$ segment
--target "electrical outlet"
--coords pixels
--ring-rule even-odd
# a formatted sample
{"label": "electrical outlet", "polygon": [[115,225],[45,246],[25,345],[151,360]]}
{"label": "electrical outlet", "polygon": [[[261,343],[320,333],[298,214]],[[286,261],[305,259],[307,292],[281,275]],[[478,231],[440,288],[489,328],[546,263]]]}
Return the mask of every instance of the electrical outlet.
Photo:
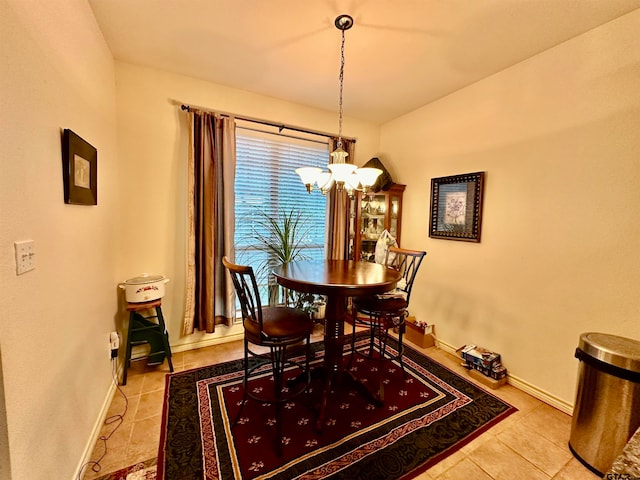
{"label": "electrical outlet", "polygon": [[112,359],[116,358],[118,354],[119,344],[119,336],[117,331],[111,331],[109,337],[109,358]]}
{"label": "electrical outlet", "polygon": [[27,240],[14,242],[16,265],[16,274],[20,275],[35,269],[35,242],[32,240]]}
{"label": "electrical outlet", "polygon": [[110,343],[111,349],[118,349],[119,347],[119,336],[117,331],[114,331],[110,332]]}

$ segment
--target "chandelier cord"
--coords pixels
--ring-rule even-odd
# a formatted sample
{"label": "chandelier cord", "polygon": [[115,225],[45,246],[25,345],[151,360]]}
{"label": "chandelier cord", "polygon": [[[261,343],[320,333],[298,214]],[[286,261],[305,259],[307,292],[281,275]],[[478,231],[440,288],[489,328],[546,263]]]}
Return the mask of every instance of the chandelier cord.
{"label": "chandelier cord", "polygon": [[321,168],[315,167],[299,167],[295,171],[310,194],[315,183],[324,195],[335,185],[338,191],[347,190],[347,194],[351,199],[356,191],[366,192],[371,187],[382,172],[382,170],[375,168],[359,168],[351,162],[346,162],[346,157],[350,155],[342,148],[343,142],[342,136],[343,116],[343,93],[345,53],[345,31],[353,26],[353,18],[345,14],[337,17],[334,24],[341,32],[339,83],[339,129],[336,148],[329,154],[330,158],[328,168],[329,172],[323,172]]}
{"label": "chandelier cord", "polygon": [[344,68],[345,59],[344,55],[345,35],[345,29],[341,30],[342,37],[341,44],[341,60],[339,76],[339,131],[337,145],[338,148],[342,148],[342,134],[343,112],[343,90]]}

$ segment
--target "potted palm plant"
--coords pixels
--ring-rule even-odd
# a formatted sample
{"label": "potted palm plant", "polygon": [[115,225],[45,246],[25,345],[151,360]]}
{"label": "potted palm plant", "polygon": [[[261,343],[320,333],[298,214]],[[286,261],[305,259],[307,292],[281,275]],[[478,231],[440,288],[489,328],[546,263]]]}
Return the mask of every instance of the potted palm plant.
{"label": "potted palm plant", "polygon": [[262,211],[252,229],[252,239],[256,249],[266,254],[267,259],[257,266],[257,275],[263,278],[268,277],[268,301],[270,305],[285,303],[306,311],[311,314],[317,311],[322,298],[314,294],[297,292],[280,287],[269,273],[276,267],[281,264],[308,259],[303,248],[305,239],[308,237],[311,227],[306,216],[299,210],[295,208],[281,210],[274,216]]}

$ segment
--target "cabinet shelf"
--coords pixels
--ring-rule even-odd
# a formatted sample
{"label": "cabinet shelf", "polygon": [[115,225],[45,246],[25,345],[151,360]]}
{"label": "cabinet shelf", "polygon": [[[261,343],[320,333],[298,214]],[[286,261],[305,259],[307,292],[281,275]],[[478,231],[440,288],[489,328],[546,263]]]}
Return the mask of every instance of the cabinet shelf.
{"label": "cabinet shelf", "polygon": [[[370,196],[357,191],[357,195],[350,203],[350,215],[349,258],[355,260],[374,261],[375,245],[380,234],[386,229],[394,236],[400,245],[402,198],[406,185],[394,184],[388,190],[378,192]],[[377,213],[372,213],[372,209]]]}

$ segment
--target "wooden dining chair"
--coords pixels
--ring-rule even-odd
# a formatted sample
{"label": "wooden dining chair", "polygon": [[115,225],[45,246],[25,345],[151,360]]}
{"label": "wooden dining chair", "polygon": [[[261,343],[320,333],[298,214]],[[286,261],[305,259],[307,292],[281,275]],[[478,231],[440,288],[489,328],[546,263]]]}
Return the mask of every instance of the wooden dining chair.
{"label": "wooden dining chair", "polygon": [[[352,360],[355,353],[372,358],[376,349],[380,359],[388,358],[398,361],[404,374],[404,366],[402,359],[404,350],[403,337],[406,328],[405,320],[408,315],[408,309],[411,292],[415,278],[426,252],[422,251],[404,249],[391,246],[387,252],[385,262],[386,267],[398,270],[402,275],[396,286],[395,290],[382,294],[354,298],[352,304],[352,323],[353,327],[351,340]],[[357,350],[355,343],[357,326],[369,328],[369,341],[365,348]],[[390,329],[398,329],[398,348],[395,356],[387,350]]]}
{"label": "wooden dining chair", "polygon": [[[240,305],[244,330],[244,354],[243,363],[244,371],[242,404],[234,420],[233,425],[237,424],[245,404],[249,398],[265,403],[275,404],[276,413],[276,428],[275,449],[279,457],[282,453],[281,405],[291,400],[307,390],[311,381],[309,366],[310,354],[310,338],[314,325],[309,313],[287,306],[262,306],[257,283],[252,266],[241,266],[230,262],[227,257],[223,257],[223,264],[230,273]],[[262,376],[265,366],[270,366],[273,377],[273,391],[262,394],[250,390],[248,384],[252,375],[258,371]],[[299,370],[298,381],[293,388],[288,388],[284,381],[284,369],[294,368]],[[301,350],[294,348],[304,344],[304,362],[293,360],[294,353]],[[253,347],[268,347],[269,354],[252,351]]]}

